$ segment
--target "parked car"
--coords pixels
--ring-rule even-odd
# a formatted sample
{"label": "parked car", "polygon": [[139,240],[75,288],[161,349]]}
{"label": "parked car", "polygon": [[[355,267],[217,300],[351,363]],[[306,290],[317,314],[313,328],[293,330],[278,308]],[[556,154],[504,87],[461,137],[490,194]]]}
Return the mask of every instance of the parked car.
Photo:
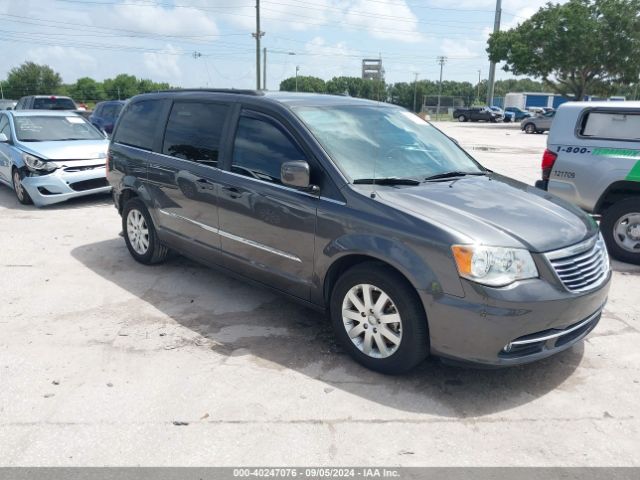
{"label": "parked car", "polygon": [[542,133],[550,130],[552,124],[555,117],[556,112],[557,111],[553,110],[536,116],[524,119],[521,123],[521,130],[528,134],[538,133]]}
{"label": "parked car", "polygon": [[107,101],[98,103],[89,118],[89,121],[100,130],[104,130],[107,134],[111,134],[116,120],[126,101],[114,100],[116,101]]}
{"label": "parked car", "polygon": [[613,256],[623,261],[640,265],[640,102],[573,102],[563,104],[559,109],[548,139],[542,163],[542,180],[535,185],[575,204],[594,215],[601,216],[600,226],[609,250]]}
{"label": "parked car", "polygon": [[520,121],[526,118],[532,117],[532,113],[521,109],[517,107],[508,107],[504,110],[509,113],[513,113],[515,116],[515,121]]}
{"label": "parked car", "polygon": [[14,109],[17,103],[17,101],[8,99],[0,99],[0,110],[10,110]]}
{"label": "parked car", "polygon": [[503,116],[503,122],[508,123],[515,121],[515,114],[514,114],[510,112],[505,112],[504,110],[497,106],[493,106],[489,108],[495,112]]}
{"label": "parked car", "polygon": [[50,95],[33,95],[20,98],[14,110],[25,110],[29,109],[36,110],[67,110],[76,111],[78,108],[74,101],[70,97]]}
{"label": "parked car", "polygon": [[18,111],[0,111],[0,182],[13,189],[19,202],[23,204],[34,204],[39,207],[64,201],[71,198],[111,191],[106,179],[105,164],[108,141],[104,135],[83,118],[71,112],[57,111]]}
{"label": "parked car", "polygon": [[[352,357],[369,368],[388,373],[407,371],[430,354],[488,365],[515,365],[547,357],[583,339],[598,323],[610,284],[609,260],[596,223],[578,208],[537,189],[488,171],[442,132],[401,107],[349,97],[296,93],[210,90],[206,91],[173,91],[135,96],[125,107],[115,126],[108,154],[108,177],[129,253],[142,264],[162,263],[171,249],[240,277],[254,280],[309,306],[328,312],[339,341]],[[596,275],[576,264],[573,273],[586,281],[578,285],[564,274],[575,259],[587,259],[598,269]],[[179,187],[180,180],[199,187]]]}
{"label": "parked car", "polygon": [[493,111],[487,107],[472,107],[468,108],[459,108],[453,111],[453,117],[460,122],[472,121],[470,122],[481,121],[491,122],[493,123],[504,120],[503,119],[502,115]]}

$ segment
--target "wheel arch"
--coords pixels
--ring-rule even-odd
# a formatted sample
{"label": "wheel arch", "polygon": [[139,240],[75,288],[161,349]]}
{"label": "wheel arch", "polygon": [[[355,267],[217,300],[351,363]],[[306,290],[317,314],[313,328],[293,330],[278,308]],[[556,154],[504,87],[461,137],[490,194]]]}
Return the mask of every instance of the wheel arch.
{"label": "wheel arch", "polygon": [[601,214],[614,204],[617,202],[626,198],[633,197],[640,198],[640,182],[626,180],[613,182],[603,193],[598,200],[594,209],[594,214]]}

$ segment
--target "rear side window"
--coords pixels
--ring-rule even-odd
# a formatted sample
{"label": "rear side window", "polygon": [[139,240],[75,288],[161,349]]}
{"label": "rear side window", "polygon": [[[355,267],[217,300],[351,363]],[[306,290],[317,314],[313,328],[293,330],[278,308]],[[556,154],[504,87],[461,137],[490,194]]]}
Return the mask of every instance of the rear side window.
{"label": "rear side window", "polygon": [[271,122],[246,116],[242,116],[239,121],[234,147],[231,171],[235,173],[275,183],[281,183],[281,164],[288,161],[305,160],[305,156],[282,129]]}
{"label": "rear side window", "polygon": [[76,106],[71,99],[65,98],[52,97],[50,98],[35,98],[34,101],[33,109],[58,110],[75,110]]}
{"label": "rear side window", "polygon": [[216,167],[218,163],[221,137],[229,108],[225,105],[208,103],[174,102],[166,129],[163,147],[163,154]]}
{"label": "rear side window", "polygon": [[635,141],[640,140],[640,112],[629,112],[617,111],[605,112],[593,111],[588,113],[583,117],[580,135],[584,137],[595,138],[618,140]]}
{"label": "rear side window", "polygon": [[102,105],[99,112],[99,116],[112,120],[116,118],[122,109],[122,104],[108,104],[106,105]]}
{"label": "rear side window", "polygon": [[123,114],[118,127],[113,141],[119,143],[147,150],[152,150],[156,133],[158,128],[163,111],[164,103],[162,100],[144,100],[130,104]]}

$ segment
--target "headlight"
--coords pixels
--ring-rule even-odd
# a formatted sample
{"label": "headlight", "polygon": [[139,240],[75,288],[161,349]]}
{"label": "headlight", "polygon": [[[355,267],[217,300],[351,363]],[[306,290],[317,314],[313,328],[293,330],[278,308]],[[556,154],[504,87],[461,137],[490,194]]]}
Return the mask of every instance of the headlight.
{"label": "headlight", "polygon": [[452,250],[460,276],[481,284],[497,287],[508,285],[518,280],[538,277],[538,272],[530,253],[524,249],[467,245],[453,245]]}
{"label": "headlight", "polygon": [[30,170],[36,172],[51,172],[57,169],[59,167],[56,163],[48,161],[44,161],[37,157],[27,153],[23,153],[22,158],[25,163]]}

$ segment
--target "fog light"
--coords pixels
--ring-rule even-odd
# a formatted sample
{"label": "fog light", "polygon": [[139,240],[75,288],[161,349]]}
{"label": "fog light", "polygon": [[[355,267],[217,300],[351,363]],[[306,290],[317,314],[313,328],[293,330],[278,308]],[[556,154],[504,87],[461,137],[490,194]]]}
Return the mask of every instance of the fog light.
{"label": "fog light", "polygon": [[504,352],[506,353],[510,352],[512,348],[512,344],[510,343],[506,345],[503,349]]}

